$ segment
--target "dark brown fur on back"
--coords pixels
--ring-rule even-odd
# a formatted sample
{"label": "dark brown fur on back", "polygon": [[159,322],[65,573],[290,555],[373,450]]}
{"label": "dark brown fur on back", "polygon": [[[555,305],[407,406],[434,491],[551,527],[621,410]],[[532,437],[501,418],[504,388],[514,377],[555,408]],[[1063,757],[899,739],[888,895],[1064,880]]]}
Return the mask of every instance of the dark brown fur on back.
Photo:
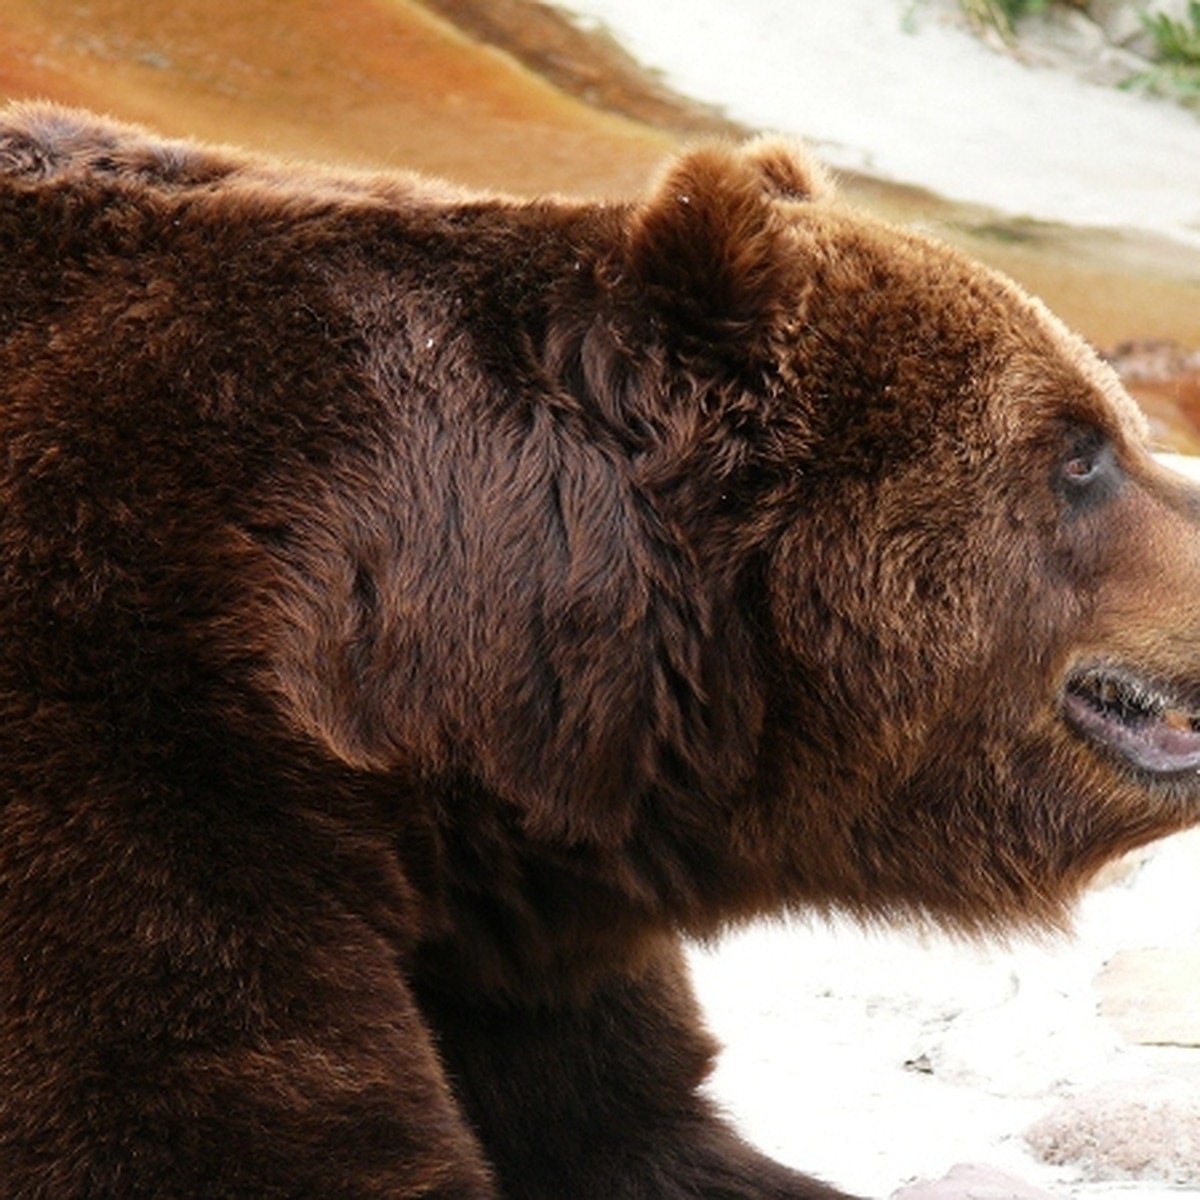
{"label": "dark brown fur on back", "polygon": [[1197,620],[1185,602],[1200,580],[1196,497],[1150,462],[1139,415],[1091,353],[1011,284],[935,245],[842,211],[818,171],[781,143],[701,147],[671,165],[646,200],[626,206],[512,201],[406,179],[300,171],[47,107],[27,107],[0,120],[0,1196],[782,1199],[834,1194],[756,1154],[717,1119],[698,1090],[712,1059],[677,943],[760,913],[813,908],[979,929],[1062,918],[1065,906],[1105,859],[1200,817],[1193,772],[1131,767],[1116,716],[1079,708],[1100,668],[1151,681],[1179,708],[1200,708]]}

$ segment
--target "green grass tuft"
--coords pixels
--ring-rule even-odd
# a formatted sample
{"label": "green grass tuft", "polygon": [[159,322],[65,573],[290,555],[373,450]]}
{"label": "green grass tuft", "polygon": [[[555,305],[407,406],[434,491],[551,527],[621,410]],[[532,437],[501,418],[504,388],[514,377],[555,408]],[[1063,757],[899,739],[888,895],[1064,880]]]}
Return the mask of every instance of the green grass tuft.
{"label": "green grass tuft", "polygon": [[1200,1],[1189,0],[1186,19],[1178,20],[1165,13],[1144,14],[1142,18],[1143,24],[1154,40],[1158,59],[1165,63],[1177,65],[1200,67]]}
{"label": "green grass tuft", "polygon": [[1024,16],[1045,12],[1056,0],[959,0],[960,7],[971,23],[978,29],[996,31],[1007,43],[1015,40],[1015,24]]}
{"label": "green grass tuft", "polygon": [[1176,19],[1165,13],[1143,14],[1142,22],[1154,41],[1157,62],[1145,71],[1137,73],[1125,86],[1170,98],[1200,111],[1200,0],[1189,0],[1185,19]]}
{"label": "green grass tuft", "polygon": [[[1190,0],[1183,19],[1164,13],[1146,13],[1144,3],[1140,4],[1142,25],[1153,40],[1155,61],[1125,82],[1123,87],[1165,97],[1200,111],[1200,0]],[[960,8],[977,32],[997,36],[1011,47],[1017,42],[1016,27],[1021,18],[1044,13],[1055,7],[1072,7],[1087,11],[1088,0],[957,0]]]}

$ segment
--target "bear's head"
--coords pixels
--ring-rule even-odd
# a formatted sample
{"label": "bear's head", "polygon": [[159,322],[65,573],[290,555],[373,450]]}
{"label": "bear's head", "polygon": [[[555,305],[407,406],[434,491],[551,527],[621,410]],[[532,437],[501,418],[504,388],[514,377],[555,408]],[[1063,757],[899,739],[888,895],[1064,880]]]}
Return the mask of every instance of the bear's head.
{"label": "bear's head", "polygon": [[674,164],[647,203],[630,211],[620,254],[606,268],[603,317],[576,322],[571,344],[581,392],[633,430],[636,485],[674,539],[710,642],[684,654],[678,633],[664,638],[678,665],[657,683],[682,732],[657,769],[674,779],[691,828],[722,829],[722,847],[709,846],[713,890],[750,898],[751,909],[792,902],[848,906],[865,916],[918,912],[970,928],[1030,917],[1050,922],[1106,858],[1200,819],[1200,496],[1151,458],[1145,422],[1109,368],[1014,283],[940,245],[832,205],[824,178],[785,147],[765,140],[742,150],[703,147]]}

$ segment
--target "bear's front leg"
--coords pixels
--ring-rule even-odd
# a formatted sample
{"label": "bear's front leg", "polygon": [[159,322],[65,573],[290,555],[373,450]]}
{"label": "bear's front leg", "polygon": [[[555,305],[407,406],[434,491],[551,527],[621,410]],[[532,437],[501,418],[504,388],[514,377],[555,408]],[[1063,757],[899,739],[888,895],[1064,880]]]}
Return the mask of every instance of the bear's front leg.
{"label": "bear's front leg", "polygon": [[507,1200],[833,1200],[843,1193],[775,1163],[746,1144],[721,1120],[700,1090],[717,1048],[702,1028],[686,967],[677,946],[668,945],[652,965],[633,976],[616,977],[584,998],[525,1007],[511,1001],[463,1000],[470,991],[427,983],[417,991],[426,1019],[435,1027],[449,1076],[488,1153]]}
{"label": "bear's front leg", "polygon": [[[123,1200],[496,1200],[497,1191],[478,1140],[453,1102],[433,1041],[396,969],[390,946],[369,927],[295,885],[278,907],[268,903],[217,920],[197,911],[182,921],[176,892],[160,904],[132,908],[135,926],[121,928],[119,905],[101,906],[92,897],[123,895],[118,886],[92,890],[47,872],[17,880],[11,841],[0,849],[0,875],[8,904],[0,909],[5,948],[0,975],[0,1200],[119,1198]],[[130,897],[139,898],[130,856],[110,856]],[[292,903],[303,923],[277,929],[276,915]],[[58,809],[46,805],[46,822],[57,819]],[[83,867],[63,852],[62,863]]]}

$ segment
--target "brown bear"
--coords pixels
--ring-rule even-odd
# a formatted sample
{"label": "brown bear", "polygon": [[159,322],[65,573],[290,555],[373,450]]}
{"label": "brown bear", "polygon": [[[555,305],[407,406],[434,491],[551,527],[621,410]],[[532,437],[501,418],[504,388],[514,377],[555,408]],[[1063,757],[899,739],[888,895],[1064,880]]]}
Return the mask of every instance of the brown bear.
{"label": "brown bear", "polygon": [[1010,282],[934,243],[841,209],[817,169],[779,142],[699,146],[672,163],[644,201],[592,203],[472,195],[412,178],[299,169],[179,142],[63,109],[32,105],[0,115],[0,1191],[3,1197],[375,1197],[456,1200],[780,1200],[838,1194],[755,1153],[718,1118],[700,1088],[714,1053],[690,991],[679,942],[767,912],[846,910],[866,920],[934,921],[965,931],[1060,921],[1070,900],[1105,859],[1200,819],[1200,495],[1151,461],[1141,416],[1092,352]]}

